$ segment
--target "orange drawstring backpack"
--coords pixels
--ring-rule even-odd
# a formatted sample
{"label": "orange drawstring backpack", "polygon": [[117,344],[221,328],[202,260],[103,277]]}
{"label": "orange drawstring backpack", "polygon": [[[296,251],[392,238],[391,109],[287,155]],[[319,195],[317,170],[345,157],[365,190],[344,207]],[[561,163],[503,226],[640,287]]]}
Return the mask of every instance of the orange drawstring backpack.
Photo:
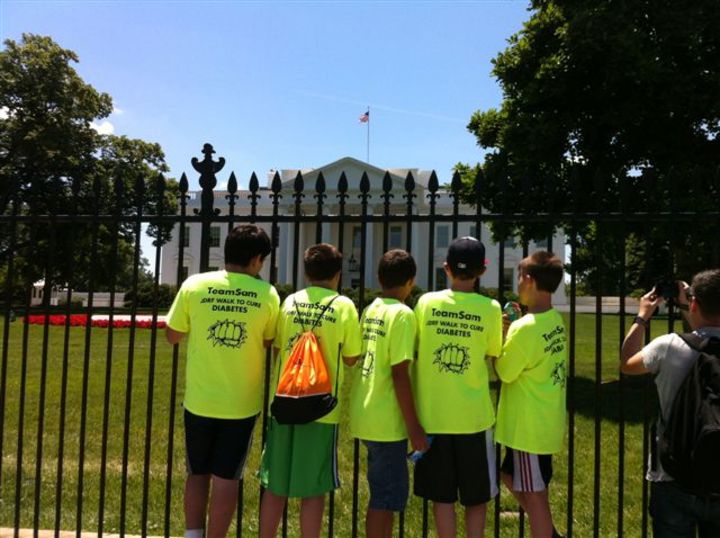
{"label": "orange drawstring backpack", "polygon": [[[293,346],[285,366],[279,376],[277,388],[271,407],[271,413],[279,424],[303,424],[311,422],[330,413],[337,405],[336,395],[339,372],[336,373],[335,393],[333,393],[327,364],[314,331],[330,306],[338,296],[337,294],[322,310],[308,331],[303,322],[295,302],[293,303],[297,317],[303,331]],[[339,345],[336,371],[339,369],[339,360],[341,345]]]}

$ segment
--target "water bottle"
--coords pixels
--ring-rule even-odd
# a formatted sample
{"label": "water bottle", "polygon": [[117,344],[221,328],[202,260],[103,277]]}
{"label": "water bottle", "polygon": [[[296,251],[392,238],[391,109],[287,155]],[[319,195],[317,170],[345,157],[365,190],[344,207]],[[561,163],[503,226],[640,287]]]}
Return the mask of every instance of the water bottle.
{"label": "water bottle", "polygon": [[503,308],[503,313],[507,315],[510,322],[515,321],[521,317],[521,309],[519,304],[512,301],[508,301]]}
{"label": "water bottle", "polygon": [[[422,458],[426,451],[416,450],[410,453],[409,453],[407,457],[409,461],[415,464]],[[431,445],[433,440],[433,436],[427,436],[428,445]]]}

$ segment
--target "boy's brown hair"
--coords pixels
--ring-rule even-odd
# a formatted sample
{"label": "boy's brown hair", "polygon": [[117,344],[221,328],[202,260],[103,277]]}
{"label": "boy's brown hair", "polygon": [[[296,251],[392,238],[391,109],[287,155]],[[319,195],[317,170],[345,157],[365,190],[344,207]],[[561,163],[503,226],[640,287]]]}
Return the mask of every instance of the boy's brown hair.
{"label": "boy's brown hair", "polygon": [[304,267],[305,273],[309,280],[316,281],[326,281],[331,279],[342,270],[342,255],[335,246],[325,243],[321,243],[309,247],[304,253]]}
{"label": "boy's brown hair", "polygon": [[272,247],[271,242],[266,232],[258,226],[251,224],[239,225],[232,229],[226,238],[224,246],[225,259],[225,263],[247,266],[253,258],[259,255],[264,260],[271,251]]}
{"label": "boy's brown hair", "polygon": [[520,261],[518,268],[522,275],[529,275],[535,280],[538,290],[550,293],[554,293],[557,289],[563,278],[564,270],[562,261],[551,252],[541,250],[536,252]]}
{"label": "boy's brown hair", "polygon": [[380,260],[378,268],[378,279],[383,289],[390,289],[405,285],[410,280],[416,276],[417,267],[413,258],[407,251],[400,249],[394,249],[385,253]]}

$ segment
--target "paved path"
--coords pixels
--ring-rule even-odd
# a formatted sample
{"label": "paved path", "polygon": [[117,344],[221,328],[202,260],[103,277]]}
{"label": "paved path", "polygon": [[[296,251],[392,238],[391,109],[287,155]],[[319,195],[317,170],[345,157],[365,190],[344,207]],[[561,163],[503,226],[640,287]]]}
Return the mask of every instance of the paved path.
{"label": "paved path", "polygon": [[[14,529],[0,527],[0,538],[14,538]],[[33,529],[19,529],[19,538],[34,538]],[[38,533],[39,538],[55,538],[55,531],[51,530],[40,530]],[[76,538],[76,532],[74,531],[59,531],[59,538]],[[97,532],[81,532],[81,538],[97,538]],[[104,538],[119,538],[119,534],[104,534]],[[125,538],[139,538],[139,536],[125,534]],[[148,538],[160,538],[158,537],[154,537],[148,536]]]}

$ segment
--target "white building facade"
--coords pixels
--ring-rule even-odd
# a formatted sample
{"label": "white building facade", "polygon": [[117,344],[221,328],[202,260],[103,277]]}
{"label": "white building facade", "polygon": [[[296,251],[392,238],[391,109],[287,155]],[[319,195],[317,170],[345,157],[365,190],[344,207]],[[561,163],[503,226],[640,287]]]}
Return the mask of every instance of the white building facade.
{"label": "white building facade", "polygon": [[[346,157],[317,169],[279,171],[282,182],[282,197],[279,201],[279,215],[293,215],[295,210],[294,183],[298,171],[302,172],[305,188],[302,210],[305,215],[316,215],[317,202],[313,196],[318,176],[322,171],[326,184],[323,212],[327,215],[338,215],[337,182],[344,171],[348,184],[345,214],[360,215],[360,183],[363,173],[367,174],[370,185],[367,215],[384,215],[383,181],[386,171],[350,157]],[[415,222],[411,224],[411,251],[418,265],[417,285],[428,290],[428,261],[433,265],[434,289],[442,289],[447,285],[443,268],[448,246],[452,239],[453,222],[436,221],[434,248],[429,252],[429,222]],[[344,226],[343,235],[344,251],[343,287],[358,287],[360,278],[361,238],[363,223],[357,222],[329,223],[322,223],[322,241],[338,245],[340,226]],[[389,173],[393,183],[390,215],[406,215],[405,182],[407,173],[411,171],[416,183],[413,214],[427,215],[429,211],[427,183],[432,172],[415,169],[390,169]],[[467,221],[458,223],[458,236],[470,235],[481,239],[485,245],[488,268],[481,280],[482,287],[497,288],[499,280],[499,245],[492,242],[491,232],[484,222],[479,236],[473,219],[475,208],[460,204],[459,214],[469,216]],[[282,221],[279,225],[276,280],[280,285],[293,283],[295,224]],[[365,288],[378,289],[376,271],[378,262],[383,253],[383,222],[366,222]],[[186,229],[181,274],[185,276],[199,272],[201,233],[201,223],[188,223]],[[160,282],[176,284],[179,261],[179,230],[177,225],[170,240],[162,249]],[[503,277],[508,290],[517,291],[517,265],[522,258],[522,247],[513,241],[505,241]],[[229,227],[226,223],[212,223],[210,230],[210,269],[223,268],[223,243]],[[406,248],[407,222],[390,222],[388,226],[388,248]],[[273,211],[270,186],[275,170],[268,174],[267,186],[259,189],[257,215],[271,216]],[[304,222],[299,227],[299,256],[316,241],[316,222]],[[248,191],[239,191],[235,207],[236,224],[247,222],[251,209]],[[453,200],[447,189],[437,191],[435,215],[453,215]],[[561,229],[553,238],[552,249],[561,260],[565,260],[566,238]],[[215,191],[215,206],[222,216],[228,214],[227,191]],[[200,191],[189,193],[187,213],[192,216],[193,209],[200,208]],[[552,300],[559,305],[567,303],[564,287],[562,283]],[[297,286],[303,287],[305,283],[301,258],[298,264]],[[547,240],[529,243],[529,251],[547,248]],[[260,276],[270,279],[269,257]],[[271,223],[259,223],[262,227],[271,235]]]}

